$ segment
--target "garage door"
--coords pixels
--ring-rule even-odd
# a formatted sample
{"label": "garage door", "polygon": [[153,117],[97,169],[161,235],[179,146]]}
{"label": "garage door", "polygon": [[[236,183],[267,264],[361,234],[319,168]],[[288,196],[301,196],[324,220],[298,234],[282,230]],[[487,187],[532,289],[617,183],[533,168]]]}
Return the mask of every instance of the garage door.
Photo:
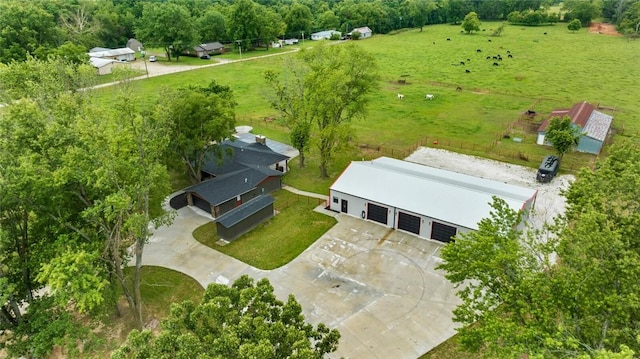
{"label": "garage door", "polygon": [[388,211],[387,207],[384,207],[373,204],[368,202],[367,207],[367,219],[375,221],[386,225],[388,223],[387,218]]}
{"label": "garage door", "polygon": [[193,204],[197,207],[209,213],[211,212],[211,207],[209,203],[205,200],[201,198],[194,195],[193,196]]}
{"label": "garage door", "polygon": [[440,223],[434,221],[432,225],[431,239],[434,239],[443,242],[450,242],[457,232],[457,228]]}
{"label": "garage door", "polygon": [[420,234],[420,227],[421,221],[420,217],[414,216],[403,212],[399,212],[398,223],[398,229],[404,230],[416,234]]}

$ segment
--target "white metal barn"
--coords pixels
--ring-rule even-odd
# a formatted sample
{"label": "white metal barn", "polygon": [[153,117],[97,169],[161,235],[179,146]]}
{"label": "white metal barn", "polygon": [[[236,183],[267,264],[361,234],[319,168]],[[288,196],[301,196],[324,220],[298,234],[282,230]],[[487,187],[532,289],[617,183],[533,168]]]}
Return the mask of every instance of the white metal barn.
{"label": "white metal barn", "polygon": [[425,238],[448,242],[459,232],[465,232],[476,230],[481,219],[489,217],[493,195],[503,199],[514,210],[529,210],[534,206],[537,193],[536,190],[472,176],[385,157],[369,161],[353,161],[333,184],[330,188],[330,209],[380,223],[388,227],[413,233]]}

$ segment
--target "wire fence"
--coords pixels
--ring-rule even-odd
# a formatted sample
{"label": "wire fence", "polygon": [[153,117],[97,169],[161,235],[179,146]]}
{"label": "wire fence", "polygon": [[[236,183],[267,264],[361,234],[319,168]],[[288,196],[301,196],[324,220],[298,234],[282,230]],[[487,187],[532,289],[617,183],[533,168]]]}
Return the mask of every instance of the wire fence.
{"label": "wire fence", "polygon": [[327,200],[314,197],[305,196],[300,194],[292,193],[291,196],[287,196],[287,199],[280,201],[275,202],[275,209],[278,211],[283,211],[298,203],[303,202],[307,204],[313,204],[314,206],[318,206],[322,205],[326,207]]}

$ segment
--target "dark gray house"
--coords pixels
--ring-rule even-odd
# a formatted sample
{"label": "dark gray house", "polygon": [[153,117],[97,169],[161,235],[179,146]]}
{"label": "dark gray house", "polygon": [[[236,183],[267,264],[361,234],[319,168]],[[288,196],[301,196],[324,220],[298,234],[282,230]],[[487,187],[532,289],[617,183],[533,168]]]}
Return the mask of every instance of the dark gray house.
{"label": "dark gray house", "polygon": [[226,241],[232,241],[259,225],[261,223],[273,217],[274,213],[274,208],[273,206],[274,200],[272,196],[268,195],[260,195],[250,200],[242,205],[231,210],[222,215],[215,220],[217,229],[217,234]]}
{"label": "dark gray house", "polygon": [[206,211],[216,218],[246,203],[259,196],[267,194],[282,188],[281,179],[287,167],[288,156],[280,154],[272,150],[261,141],[250,143],[239,141],[224,141],[219,147],[222,158],[212,152],[206,155],[202,173],[204,181],[185,189],[187,204],[197,207]]}

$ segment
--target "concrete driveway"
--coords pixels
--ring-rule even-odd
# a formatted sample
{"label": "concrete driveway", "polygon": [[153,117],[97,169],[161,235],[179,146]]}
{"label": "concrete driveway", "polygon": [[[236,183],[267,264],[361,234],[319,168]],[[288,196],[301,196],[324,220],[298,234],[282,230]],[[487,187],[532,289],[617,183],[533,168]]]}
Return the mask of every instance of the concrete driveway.
{"label": "concrete driveway", "polygon": [[330,358],[381,358],[414,359],[456,334],[451,312],[459,302],[452,286],[435,267],[439,262],[438,255],[440,244],[387,228],[374,223],[343,215],[335,215],[339,222],[297,258],[283,267],[269,271],[259,270],[200,244],[190,235],[194,229],[212,219],[203,212],[186,207],[178,210],[178,216],[171,226],[158,229],[145,248],[143,260],[145,265],[162,266],[182,272],[194,278],[204,286],[214,282],[227,284],[244,274],[257,278],[267,277],[273,285],[279,298],[284,301],[291,292],[300,303],[308,320],[315,324],[322,322],[340,331],[342,335],[338,350]]}

